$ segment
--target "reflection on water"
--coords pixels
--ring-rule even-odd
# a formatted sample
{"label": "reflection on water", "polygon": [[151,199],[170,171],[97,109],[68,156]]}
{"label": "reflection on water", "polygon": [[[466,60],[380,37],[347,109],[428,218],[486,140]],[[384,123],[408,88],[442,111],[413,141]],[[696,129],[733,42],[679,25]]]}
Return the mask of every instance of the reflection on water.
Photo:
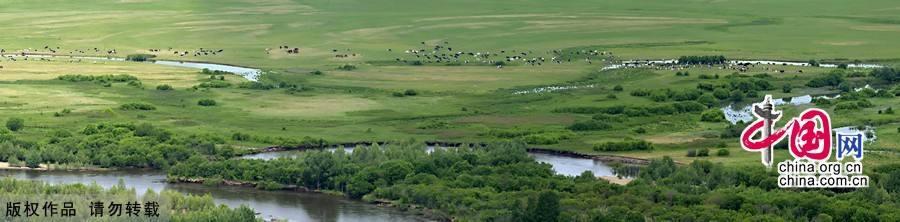
{"label": "reflection on water", "polygon": [[165,174],[159,171],[131,170],[103,172],[32,171],[13,170],[15,171],[0,171],[0,176],[31,180],[42,181],[55,184],[64,184],[81,183],[88,184],[95,183],[107,189],[121,182],[141,193],[149,189],[160,191],[164,189],[177,191],[182,193],[199,195],[210,194],[216,203],[237,207],[243,204],[248,206],[261,213],[263,219],[278,218],[287,219],[291,221],[421,221],[425,219],[395,209],[379,207],[365,203],[335,196],[322,194],[284,191],[265,191],[247,188],[225,186],[211,187],[195,184],[170,184],[165,182]]}
{"label": "reflection on water", "polygon": [[247,79],[251,81],[257,81],[261,72],[259,69],[249,68],[227,65],[206,63],[192,62],[174,61],[170,61],[158,60],[153,63],[162,65],[183,67],[190,68],[203,69],[207,69],[215,71],[220,71],[232,73],[242,76]]}
{"label": "reflection on water", "polygon": [[540,153],[528,153],[538,162],[550,164],[555,172],[562,175],[571,176],[577,176],[588,170],[592,172],[596,177],[603,176],[615,176],[613,169],[601,161],[599,160],[571,157]]}

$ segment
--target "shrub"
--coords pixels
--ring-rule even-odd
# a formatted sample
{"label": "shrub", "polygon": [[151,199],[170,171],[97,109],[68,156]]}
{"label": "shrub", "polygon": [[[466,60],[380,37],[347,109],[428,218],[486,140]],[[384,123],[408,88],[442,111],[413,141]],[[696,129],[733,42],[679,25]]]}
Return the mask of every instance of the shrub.
{"label": "shrub", "polygon": [[725,118],[724,114],[721,110],[717,109],[710,109],[701,113],[701,121],[708,122],[720,122],[725,120]]}
{"label": "shrub", "polygon": [[134,81],[130,81],[129,80],[128,85],[131,86],[139,88],[143,88],[141,87],[143,86],[141,81],[137,80],[132,80]]}
{"label": "shrub", "polygon": [[[613,114],[620,114],[624,107],[622,106],[616,106],[612,107],[573,107],[557,108],[552,112],[563,113],[567,113],[588,114],[602,113]],[[613,112],[609,109],[619,109],[618,112]]]}
{"label": "shrub", "polygon": [[712,91],[716,88],[713,84],[707,83],[698,83],[696,88],[700,90],[711,91]]}
{"label": "shrub", "polygon": [[244,133],[236,132],[232,134],[232,139],[236,141],[248,141],[251,139],[251,135]]}
{"label": "shrub", "polygon": [[743,100],[744,98],[744,93],[743,93],[739,90],[735,90],[730,93],[729,99],[734,102],[739,102]]}
{"label": "shrub", "polygon": [[827,107],[831,106],[833,102],[831,100],[822,98],[815,98],[811,101],[816,105],[822,107]]}
{"label": "shrub", "polygon": [[881,67],[883,68],[879,68],[872,70],[870,75],[874,77],[885,81],[889,83],[900,81],[900,72],[892,68],[888,67]]}
{"label": "shrub", "polygon": [[594,120],[596,120],[608,122],[616,122],[620,121],[620,118],[617,116],[603,113],[599,113],[592,116],[593,121]]}
{"label": "shrub", "polygon": [[195,87],[202,88],[226,88],[231,86],[231,83],[226,82],[222,81],[214,80],[216,81],[210,81],[201,83]]}
{"label": "shrub", "polygon": [[268,90],[276,88],[275,85],[266,83],[256,82],[243,82],[238,85],[239,88],[249,89],[260,90]]}
{"label": "shrub", "polygon": [[735,138],[740,136],[743,130],[748,124],[744,123],[743,121],[739,121],[737,124],[729,125],[725,128],[725,129],[720,135],[721,138]]}
{"label": "shrub", "polygon": [[784,84],[782,88],[782,92],[785,93],[790,93],[792,91],[792,87],[791,84]]}
{"label": "shrub", "polygon": [[9,129],[11,131],[18,131],[25,127],[25,123],[24,119],[16,117],[12,117],[7,120],[6,125],[7,129]]}
{"label": "shrub", "polygon": [[817,61],[813,59],[812,59],[807,62],[811,65],[810,66],[816,67],[820,66],[820,63]]}
{"label": "shrub", "polygon": [[138,81],[138,78],[130,75],[124,74],[120,74],[118,75],[100,75],[96,76],[86,75],[66,75],[58,76],[57,79],[60,80],[72,82],[95,82],[100,83],[119,82],[123,82]]}
{"label": "shrub", "polygon": [[855,101],[844,101],[846,102],[841,102],[836,105],[835,110],[855,110],[860,109],[857,102]]}
{"label": "shrub", "polygon": [[395,97],[404,97],[405,95],[401,92],[394,92],[391,94]]}
{"label": "shrub", "polygon": [[698,157],[704,157],[709,156],[709,149],[707,148],[702,148],[704,149],[700,149],[697,154]]}
{"label": "shrub", "polygon": [[605,97],[608,99],[617,99],[617,96],[614,94],[609,94]]}
{"label": "shrub", "polygon": [[532,134],[522,137],[523,141],[528,144],[539,145],[545,145],[556,144],[563,140],[568,139],[572,137],[571,132],[566,133],[544,133]]}
{"label": "shrub", "polygon": [[725,56],[720,55],[716,55],[718,56],[682,56],[678,58],[678,63],[681,64],[689,64],[687,65],[702,64],[708,65],[717,64],[721,64],[725,62],[726,60]]}
{"label": "shrub", "polygon": [[257,183],[256,187],[257,189],[268,190],[279,190],[283,189],[283,185],[280,184],[276,182],[270,181],[265,181]]}
{"label": "shrub", "polygon": [[643,140],[630,140],[632,141],[613,142],[609,142],[597,144],[594,144],[593,149],[596,151],[624,151],[647,150],[653,150],[653,144]]}
{"label": "shrub", "polygon": [[310,74],[317,75],[321,75],[325,74],[321,71],[319,70],[315,70],[311,72],[310,73]]}
{"label": "shrub", "polygon": [[427,121],[416,127],[419,129],[442,129],[449,128],[450,124],[449,122],[443,121]]}
{"label": "shrub", "polygon": [[203,68],[201,71],[202,74],[206,74],[211,75],[211,79],[214,79],[214,76],[219,75],[232,74],[234,74],[229,72],[218,70],[212,70],[207,68]]}
{"label": "shrub", "polygon": [[617,85],[613,87],[613,90],[616,91],[622,91],[624,90],[623,87],[624,86],[618,85]]}
{"label": "shrub", "polygon": [[639,90],[635,90],[630,93],[632,96],[641,97],[648,96],[650,95],[650,91],[646,90],[638,89]]}
{"label": "shrub", "polygon": [[594,120],[589,120],[591,121],[586,121],[578,122],[571,124],[567,129],[574,131],[589,131],[604,130],[612,128],[613,127],[609,124],[602,122]]}
{"label": "shrub", "polygon": [[815,78],[809,81],[805,86],[818,88],[819,87],[830,86],[834,87],[839,86],[842,82],[843,84],[844,80],[840,72],[830,72],[830,73],[820,77]]}
{"label": "shrub", "polygon": [[406,96],[414,96],[418,95],[418,92],[412,89],[408,89],[403,92],[403,94]]}
{"label": "shrub", "polygon": [[722,148],[724,149],[719,149],[717,152],[717,156],[723,157],[724,156],[729,156],[730,154],[729,150]]}
{"label": "shrub", "polygon": [[155,88],[158,90],[162,91],[166,91],[173,90],[173,87],[167,84],[161,84],[163,85],[159,85]]}
{"label": "shrub", "polygon": [[202,99],[198,101],[198,105],[203,106],[216,106],[217,104],[218,103],[214,100],[210,99]]}
{"label": "shrub", "polygon": [[55,112],[54,115],[56,117],[60,117],[71,113],[72,111],[72,109],[68,108],[64,108],[63,110],[59,112]]}
{"label": "shrub", "polygon": [[696,101],[699,103],[704,105],[708,107],[710,107],[714,106],[718,102],[714,96],[709,94],[702,94]]}
{"label": "shrub", "polygon": [[151,59],[156,57],[155,55],[147,54],[131,54],[126,56],[126,60],[128,61],[143,62],[151,60]]}
{"label": "shrub", "polygon": [[143,110],[148,111],[157,109],[153,105],[144,103],[126,103],[128,104],[124,104],[120,105],[120,109],[125,111],[134,110]]}
{"label": "shrub", "polygon": [[730,92],[727,90],[723,88],[718,88],[713,91],[713,96],[718,99],[720,100],[724,100],[730,97]]}
{"label": "shrub", "polygon": [[646,133],[646,129],[643,128],[643,127],[639,127],[635,129],[634,132],[638,134],[644,134]]}

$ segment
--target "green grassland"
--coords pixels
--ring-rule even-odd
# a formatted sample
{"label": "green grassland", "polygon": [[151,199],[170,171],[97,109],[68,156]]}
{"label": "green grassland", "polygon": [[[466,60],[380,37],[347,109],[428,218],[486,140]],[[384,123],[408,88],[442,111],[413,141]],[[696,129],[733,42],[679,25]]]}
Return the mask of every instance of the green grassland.
{"label": "green grassland", "polygon": [[[224,0],[208,1],[142,0],[28,1],[0,0],[1,47],[9,53],[27,51],[47,52],[43,46],[58,47],[61,55],[78,49],[77,55],[109,55],[102,50],[117,49],[116,58],[135,53],[152,53],[163,59],[224,63],[265,69],[262,82],[295,84],[304,89],[294,91],[283,89],[257,90],[234,87],[248,80],[228,74],[224,78],[232,87],[191,89],[210,79],[196,70],[132,62],[96,61],[55,58],[50,61],[0,61],[0,117],[24,117],[27,127],[16,135],[40,141],[57,129],[74,131],[94,122],[147,122],[179,132],[230,135],[237,131],[259,136],[298,138],[308,136],[335,142],[410,139],[473,142],[512,139],[495,135],[502,130],[563,138],[557,142],[533,146],[595,154],[593,144],[632,138],[654,142],[656,150],[611,153],[646,158],[671,156],[681,163],[703,158],[732,164],[757,164],[759,154],[741,151],[737,139],[718,136],[729,124],[701,122],[699,113],[630,117],[605,130],[571,132],[567,127],[576,122],[590,120],[592,115],[556,111],[568,107],[650,106],[660,102],[630,94],[633,90],[695,89],[698,83],[723,84],[734,70],[700,66],[682,70],[630,69],[600,71],[603,66],[619,60],[642,59],[671,59],[686,55],[722,55],[734,59],[757,59],[847,62],[855,60],[892,66],[900,60],[896,50],[900,36],[900,4],[886,0],[860,2],[830,1],[623,1],[410,1],[358,1]],[[580,54],[564,54],[571,62],[533,66],[514,62],[501,69],[485,63],[408,65],[395,59],[414,59],[404,49],[430,49],[437,44],[468,52],[529,51],[529,57],[557,57],[553,52],[611,51],[614,55],[585,62]],[[871,98],[874,106],[853,111],[831,111],[836,126],[860,125],[867,120],[877,120],[878,141],[866,148],[891,152],[866,156],[867,162],[882,163],[895,160],[900,143],[900,114],[876,114],[887,107],[900,108],[897,98]],[[835,69],[771,65],[754,67],[740,75],[767,73],[774,88],[757,92],[779,97],[838,94],[836,87],[805,87],[806,83]],[[70,74],[92,75],[125,74],[139,78],[141,87],[122,83],[68,82],[55,77]],[[732,150],[730,157],[685,157],[686,149],[721,148]],[[590,87],[549,93],[517,95],[513,92],[539,87],[575,85]],[[224,50],[216,55],[180,56],[172,52],[203,48]],[[895,86],[860,77],[846,77],[855,86],[870,84],[877,88],[891,89]],[[150,103],[155,110],[121,110],[121,104]],[[788,117],[815,105],[783,106]],[[235,142],[238,146],[257,147],[272,145],[256,141]],[[200,99],[216,99],[216,107],[197,106]],[[280,46],[299,47],[298,54],[285,53]],[[175,87],[170,91],[155,90],[161,83]],[[407,90],[416,90],[416,96],[394,96]],[[721,79],[699,79],[699,75],[720,75]],[[794,86],[790,93],[781,92],[784,83]],[[340,70],[338,66],[352,64],[356,69]],[[714,107],[723,107],[731,102],[717,101]],[[690,72],[690,77],[675,76],[676,72]],[[762,100],[758,97],[745,99],[743,103]]]}

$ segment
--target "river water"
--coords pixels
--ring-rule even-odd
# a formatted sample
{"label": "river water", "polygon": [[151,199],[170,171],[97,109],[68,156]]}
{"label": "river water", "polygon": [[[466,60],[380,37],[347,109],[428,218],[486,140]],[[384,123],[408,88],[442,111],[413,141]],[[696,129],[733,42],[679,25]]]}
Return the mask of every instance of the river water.
{"label": "river water", "polygon": [[[392,208],[379,207],[371,204],[325,194],[287,191],[266,191],[253,188],[226,186],[211,187],[199,184],[167,183],[165,173],[161,171],[145,170],[122,170],[101,172],[37,171],[13,170],[0,170],[0,176],[18,179],[41,181],[54,184],[95,183],[107,189],[122,182],[127,188],[134,188],[140,195],[149,189],[156,191],[173,190],[181,193],[199,195],[210,194],[216,203],[234,207],[245,205],[260,213],[260,217],[264,219],[278,218],[294,221],[422,221],[426,218]],[[562,175],[575,176],[589,170],[596,176],[610,176],[615,175],[612,168],[598,160],[571,157],[540,153],[529,153],[536,161],[552,165],[553,170]],[[285,157],[289,158],[298,156],[302,151],[289,151],[261,153],[240,157],[247,159],[271,159]],[[432,152],[436,149],[447,149],[443,148],[427,147],[425,152]],[[348,152],[353,152],[353,148],[341,148]],[[330,148],[325,150],[333,152],[338,148]]]}
{"label": "river water", "polygon": [[105,188],[112,187],[121,181],[126,187],[133,188],[141,195],[148,189],[152,189],[157,192],[164,190],[172,190],[187,194],[203,195],[210,194],[216,203],[235,207],[246,205],[260,213],[260,217],[264,219],[279,218],[291,221],[346,221],[350,222],[361,221],[424,221],[424,218],[392,208],[380,207],[371,204],[325,194],[284,191],[265,191],[251,188],[224,186],[213,187],[196,184],[172,184],[165,182],[166,175],[163,171],[131,170],[100,172],[37,171],[13,170],[0,171],[0,176],[58,184],[70,184],[79,183],[88,184],[95,183]]}
{"label": "river water", "polygon": [[153,62],[156,64],[170,66],[200,69],[207,69],[215,71],[220,71],[232,73],[239,75],[251,81],[257,81],[262,72],[260,69],[241,67],[229,65],[219,64],[205,63],[195,62],[173,61],[158,60]]}

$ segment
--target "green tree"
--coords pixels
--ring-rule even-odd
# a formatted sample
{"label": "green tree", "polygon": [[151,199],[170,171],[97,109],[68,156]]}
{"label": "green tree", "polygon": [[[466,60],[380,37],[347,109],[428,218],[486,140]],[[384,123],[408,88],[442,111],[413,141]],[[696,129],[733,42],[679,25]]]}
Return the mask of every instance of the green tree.
{"label": "green tree", "polygon": [[708,122],[720,122],[725,120],[725,118],[724,114],[721,110],[717,109],[710,109],[701,113],[701,121]]}
{"label": "green tree", "polygon": [[714,96],[709,94],[704,93],[704,94],[700,96],[696,101],[708,107],[711,107],[715,105],[718,102]]}
{"label": "green tree", "polygon": [[730,95],[729,91],[723,88],[718,88],[713,91],[714,98],[715,97],[720,100],[724,100],[728,98]]}
{"label": "green tree", "polygon": [[409,162],[402,160],[392,160],[383,163],[379,168],[384,171],[384,175],[383,179],[384,179],[390,184],[403,179],[409,174],[413,172],[413,166]]}
{"label": "green tree", "polygon": [[39,152],[34,151],[26,154],[25,159],[26,166],[30,168],[37,168],[41,166],[39,166],[43,161]]}
{"label": "green tree", "polygon": [[884,68],[879,68],[872,70],[871,75],[874,77],[885,81],[891,83],[898,81],[900,81],[900,72],[897,72],[895,69],[887,67],[882,67]]}
{"label": "green tree", "polygon": [[559,202],[559,197],[557,193],[553,191],[542,191],[537,198],[533,198],[528,205],[524,217],[521,221],[534,222],[548,222],[557,221],[560,213]]}

